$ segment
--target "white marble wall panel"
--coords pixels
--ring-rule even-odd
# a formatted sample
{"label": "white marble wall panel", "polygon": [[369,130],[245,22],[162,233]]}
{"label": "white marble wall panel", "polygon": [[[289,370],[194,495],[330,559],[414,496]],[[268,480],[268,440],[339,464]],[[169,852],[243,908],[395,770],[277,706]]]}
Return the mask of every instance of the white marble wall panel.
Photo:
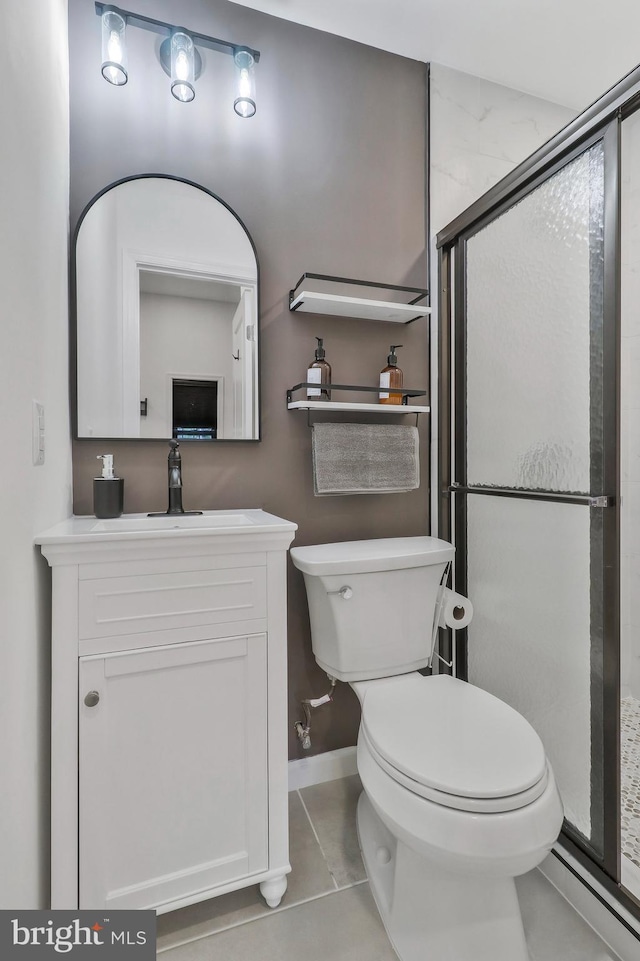
{"label": "white marble wall panel", "polygon": [[552,136],[576,115],[573,110],[438,64],[430,64],[430,168],[431,234],[435,234]]}

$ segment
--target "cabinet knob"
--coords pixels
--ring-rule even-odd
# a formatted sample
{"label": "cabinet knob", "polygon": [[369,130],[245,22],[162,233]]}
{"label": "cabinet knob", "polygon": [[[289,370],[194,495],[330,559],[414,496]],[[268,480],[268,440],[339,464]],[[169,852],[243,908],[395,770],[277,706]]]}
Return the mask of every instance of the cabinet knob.
{"label": "cabinet knob", "polygon": [[87,693],[84,699],[84,704],[88,707],[95,707],[99,703],[100,697],[99,693],[95,690]]}

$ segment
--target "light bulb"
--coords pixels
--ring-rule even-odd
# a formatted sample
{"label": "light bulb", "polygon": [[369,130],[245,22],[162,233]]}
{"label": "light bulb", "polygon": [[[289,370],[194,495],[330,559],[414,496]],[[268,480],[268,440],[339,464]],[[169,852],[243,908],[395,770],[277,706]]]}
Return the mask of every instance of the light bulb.
{"label": "light bulb", "polygon": [[122,46],[119,33],[115,30],[111,30],[108,42],[108,56],[110,60],[121,62],[122,58]]}
{"label": "light bulb", "polygon": [[249,97],[251,93],[251,83],[248,71],[245,67],[240,71],[239,86],[239,96],[243,98]]}
{"label": "light bulb", "polygon": [[187,57],[184,51],[180,50],[176,58],[175,71],[177,79],[181,81],[189,80],[189,65]]}

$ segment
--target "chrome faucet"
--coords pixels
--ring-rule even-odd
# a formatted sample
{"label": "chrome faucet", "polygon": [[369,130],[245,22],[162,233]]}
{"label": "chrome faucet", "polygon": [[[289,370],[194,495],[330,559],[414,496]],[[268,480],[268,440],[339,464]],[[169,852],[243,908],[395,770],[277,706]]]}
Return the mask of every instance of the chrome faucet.
{"label": "chrome faucet", "polygon": [[182,489],[183,491],[181,457],[178,441],[169,440],[170,450],[168,457],[168,508],[166,512],[154,513],[149,513],[148,516],[152,517],[172,515],[185,515],[183,514],[196,515],[204,513],[198,510],[185,511],[182,504]]}

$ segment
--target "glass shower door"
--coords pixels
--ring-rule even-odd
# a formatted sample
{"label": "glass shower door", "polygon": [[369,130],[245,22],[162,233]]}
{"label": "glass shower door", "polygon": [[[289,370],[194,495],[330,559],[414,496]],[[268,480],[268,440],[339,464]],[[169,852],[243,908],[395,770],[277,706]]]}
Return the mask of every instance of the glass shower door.
{"label": "glass shower door", "polygon": [[[606,597],[616,590],[606,556],[615,535],[615,472],[611,472],[604,400],[607,343],[603,320],[605,209],[603,138],[571,157],[504,209],[494,213],[457,241],[456,264],[464,279],[456,302],[455,427],[454,481],[455,539],[459,559],[455,584],[472,598],[475,612],[457,671],[512,705],[529,720],[541,736],[556,775],[565,808],[565,829],[575,842],[603,864],[617,785],[610,759],[604,759],[604,639],[612,624]],[[607,870],[613,875],[616,869],[609,856]]]}

